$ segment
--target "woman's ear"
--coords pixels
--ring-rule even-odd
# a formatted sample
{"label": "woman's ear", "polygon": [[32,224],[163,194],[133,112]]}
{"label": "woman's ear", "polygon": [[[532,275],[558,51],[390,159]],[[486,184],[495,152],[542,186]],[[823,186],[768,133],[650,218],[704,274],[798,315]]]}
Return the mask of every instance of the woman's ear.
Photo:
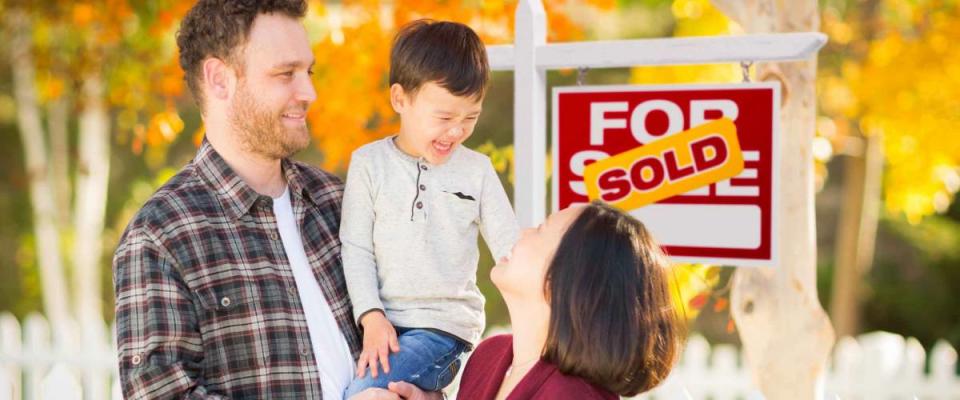
{"label": "woman's ear", "polygon": [[410,99],[408,95],[403,88],[399,83],[393,83],[390,88],[390,101],[393,108],[398,114],[402,114]]}
{"label": "woman's ear", "polygon": [[230,97],[232,82],[235,79],[232,74],[232,69],[221,59],[214,57],[209,57],[202,63],[203,83],[208,98],[213,98],[225,101]]}

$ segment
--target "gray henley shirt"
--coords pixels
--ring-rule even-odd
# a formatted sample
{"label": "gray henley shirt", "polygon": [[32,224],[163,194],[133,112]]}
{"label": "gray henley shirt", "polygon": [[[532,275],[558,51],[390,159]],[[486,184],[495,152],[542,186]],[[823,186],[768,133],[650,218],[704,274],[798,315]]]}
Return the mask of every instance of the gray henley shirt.
{"label": "gray henley shirt", "polygon": [[344,273],[356,320],[370,310],[381,309],[394,326],[413,328],[433,328],[449,333],[475,345],[479,340],[484,328],[484,299],[477,286],[477,267],[479,256],[477,233],[481,234],[496,259],[508,255],[518,236],[518,223],[502,185],[488,157],[459,145],[443,165],[433,165],[404,153],[394,143],[393,136],[364,145],[353,153],[346,180],[340,233]]}

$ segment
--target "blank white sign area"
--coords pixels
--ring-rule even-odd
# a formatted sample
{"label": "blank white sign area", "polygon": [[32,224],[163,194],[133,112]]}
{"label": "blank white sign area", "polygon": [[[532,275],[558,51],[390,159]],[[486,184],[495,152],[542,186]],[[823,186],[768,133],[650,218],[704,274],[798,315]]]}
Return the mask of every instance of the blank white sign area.
{"label": "blank white sign area", "polygon": [[652,204],[629,212],[642,222],[661,245],[672,246],[729,248],[742,249],[757,249],[761,243],[761,207],[754,205],[706,205],[684,204]]}

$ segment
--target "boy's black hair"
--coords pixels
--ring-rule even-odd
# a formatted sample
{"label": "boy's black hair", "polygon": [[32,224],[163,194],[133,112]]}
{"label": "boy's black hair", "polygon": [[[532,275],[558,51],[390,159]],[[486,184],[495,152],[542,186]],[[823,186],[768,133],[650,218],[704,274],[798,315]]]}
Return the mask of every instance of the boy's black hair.
{"label": "boy's black hair", "polygon": [[400,84],[406,92],[413,94],[426,82],[435,82],[456,96],[468,96],[479,98],[484,96],[489,78],[489,65],[485,46],[475,32],[467,26],[461,23],[421,19],[410,23],[401,28],[395,38],[391,52],[390,69],[390,85]]}

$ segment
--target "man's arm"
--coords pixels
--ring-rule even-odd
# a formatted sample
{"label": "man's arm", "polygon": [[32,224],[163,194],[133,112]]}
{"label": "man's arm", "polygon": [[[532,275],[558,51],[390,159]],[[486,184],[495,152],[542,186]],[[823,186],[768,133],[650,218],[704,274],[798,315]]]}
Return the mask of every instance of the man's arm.
{"label": "man's arm", "polygon": [[518,223],[512,207],[506,194],[501,181],[491,163],[487,160],[484,166],[485,170],[481,197],[480,222],[480,230],[485,242],[493,255],[495,261],[509,254],[518,237],[519,231]]}
{"label": "man's arm", "polygon": [[116,322],[120,378],[124,397],[130,399],[163,398],[204,399],[227,399],[222,395],[209,393],[203,385],[202,368],[203,349],[197,319],[189,290],[180,278],[171,256],[160,247],[157,239],[144,230],[135,228],[126,234],[113,259],[116,302]]}

